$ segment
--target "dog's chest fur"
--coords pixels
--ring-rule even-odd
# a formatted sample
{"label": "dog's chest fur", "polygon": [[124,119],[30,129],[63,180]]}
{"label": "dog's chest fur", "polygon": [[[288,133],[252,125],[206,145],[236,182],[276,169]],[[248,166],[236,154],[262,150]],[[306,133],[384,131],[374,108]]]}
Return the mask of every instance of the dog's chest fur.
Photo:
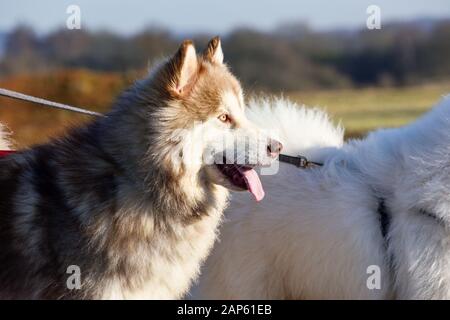
{"label": "dog's chest fur", "polygon": [[[222,210],[211,210],[208,215],[187,226],[175,225],[169,232],[159,232],[152,236],[152,243],[136,243],[135,247],[123,248],[122,256],[127,256],[127,281],[118,273],[109,279],[103,289],[99,294],[99,298],[106,299],[168,299],[181,298],[188,289],[192,280],[198,276],[199,266],[207,256],[215,240],[217,227],[220,221]],[[145,228],[145,222],[142,226]]]}

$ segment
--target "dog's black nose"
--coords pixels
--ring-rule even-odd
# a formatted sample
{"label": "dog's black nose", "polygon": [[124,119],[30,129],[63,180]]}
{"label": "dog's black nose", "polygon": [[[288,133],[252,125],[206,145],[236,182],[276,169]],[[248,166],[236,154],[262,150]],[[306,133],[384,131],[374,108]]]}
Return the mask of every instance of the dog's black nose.
{"label": "dog's black nose", "polygon": [[277,157],[281,151],[283,147],[283,145],[278,141],[273,139],[269,139],[269,142],[267,148],[268,155],[271,157]]}

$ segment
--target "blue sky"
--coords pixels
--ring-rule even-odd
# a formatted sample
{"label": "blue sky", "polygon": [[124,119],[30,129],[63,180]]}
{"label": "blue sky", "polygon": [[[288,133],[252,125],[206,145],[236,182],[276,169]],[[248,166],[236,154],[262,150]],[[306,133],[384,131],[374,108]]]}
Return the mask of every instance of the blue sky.
{"label": "blue sky", "polygon": [[408,20],[420,17],[435,18],[450,17],[450,0],[444,0],[368,0],[342,0],[336,1],[310,0],[306,1],[296,0],[263,0],[255,1],[233,0],[170,0],[166,1],[138,0],[70,0],[43,0],[39,1],[27,0],[0,1],[0,31],[8,30],[18,23],[30,24],[37,32],[45,32],[64,27],[67,16],[66,9],[69,4],[77,4],[81,9],[81,18],[82,26],[93,30],[106,29],[129,35],[148,26],[162,26],[179,33],[202,32],[222,34],[238,26],[253,27],[264,30],[268,30],[284,22],[302,21],[319,30],[360,27],[365,24],[367,6],[373,4],[378,5],[381,9],[382,23],[393,20]]}

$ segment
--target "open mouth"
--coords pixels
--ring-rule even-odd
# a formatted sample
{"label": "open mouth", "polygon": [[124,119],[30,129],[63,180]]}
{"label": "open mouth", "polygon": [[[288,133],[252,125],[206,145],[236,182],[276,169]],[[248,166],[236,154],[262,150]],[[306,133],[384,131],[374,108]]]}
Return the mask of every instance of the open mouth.
{"label": "open mouth", "polygon": [[225,176],[232,185],[238,188],[244,190],[248,190],[255,198],[257,202],[263,199],[265,194],[263,189],[262,184],[256,171],[251,167],[234,164],[216,164],[216,166],[221,173]]}

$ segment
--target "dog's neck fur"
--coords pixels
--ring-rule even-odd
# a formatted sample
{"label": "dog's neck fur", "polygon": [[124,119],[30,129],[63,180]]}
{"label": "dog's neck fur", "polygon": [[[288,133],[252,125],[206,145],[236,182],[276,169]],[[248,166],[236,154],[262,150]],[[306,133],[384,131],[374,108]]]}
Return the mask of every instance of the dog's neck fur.
{"label": "dog's neck fur", "polygon": [[[158,117],[158,110],[164,107],[163,97],[157,95],[155,90],[145,81],[135,86],[133,94],[125,93],[113,110],[105,119],[101,119],[101,143],[106,152],[110,154],[128,177],[135,185],[139,193],[147,200],[157,203],[166,216],[181,217],[186,221],[207,214],[207,207],[214,205],[217,192],[229,194],[227,189],[216,185],[207,180],[201,167],[198,172],[190,172],[181,161],[175,163],[173,151],[176,142],[171,141],[171,130],[167,130]],[[180,208],[180,198],[184,203]],[[138,143],[130,144],[130,140]],[[129,133],[124,137],[123,132]]]}

